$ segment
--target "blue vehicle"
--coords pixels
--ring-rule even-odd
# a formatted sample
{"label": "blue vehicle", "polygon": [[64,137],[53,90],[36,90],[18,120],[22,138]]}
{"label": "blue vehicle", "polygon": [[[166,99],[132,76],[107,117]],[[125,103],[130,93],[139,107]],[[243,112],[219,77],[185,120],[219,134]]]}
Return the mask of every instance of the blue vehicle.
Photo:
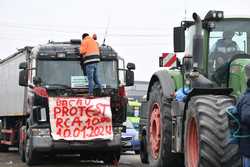
{"label": "blue vehicle", "polygon": [[138,129],[136,129],[130,120],[127,120],[125,124],[126,124],[126,133],[122,133],[122,150],[123,152],[128,151],[134,151],[136,155],[140,153],[140,143],[138,135],[139,134]]}

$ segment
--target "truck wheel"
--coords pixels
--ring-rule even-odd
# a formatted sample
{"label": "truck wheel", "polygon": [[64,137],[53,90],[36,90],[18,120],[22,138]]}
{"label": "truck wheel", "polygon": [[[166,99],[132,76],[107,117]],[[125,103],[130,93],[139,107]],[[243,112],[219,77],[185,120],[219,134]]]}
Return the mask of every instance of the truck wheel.
{"label": "truck wheel", "polygon": [[142,163],[148,163],[148,158],[147,147],[146,136],[144,135],[142,135],[142,138],[140,144],[140,158]]}
{"label": "truck wheel", "polygon": [[121,151],[117,151],[115,152],[109,153],[108,152],[104,158],[104,160],[103,160],[105,164],[112,165],[117,165],[119,163]]}
{"label": "truck wheel", "polygon": [[238,153],[238,146],[233,144],[229,144],[229,130],[227,114],[226,115],[225,109],[229,106],[234,104],[232,99],[226,96],[221,96],[208,95],[204,96],[200,96],[192,97],[188,104],[188,108],[186,117],[185,128],[184,148],[185,156],[185,166],[188,167],[228,167],[239,167],[241,164],[240,157]]}
{"label": "truck wheel", "polygon": [[27,138],[25,142],[25,156],[26,164],[29,165],[29,166],[38,164],[39,157],[38,153],[33,150],[32,144],[30,138]]}
{"label": "truck wheel", "polygon": [[140,154],[140,150],[134,150],[135,154]]}
{"label": "truck wheel", "polygon": [[19,143],[19,153],[20,159],[23,161],[21,162],[25,162],[25,152],[23,143]]}
{"label": "truck wheel", "polygon": [[25,162],[25,148],[23,140],[25,138],[24,135],[25,137],[25,132],[24,132],[26,128],[25,126],[22,126],[19,131],[19,150],[18,148],[19,152],[20,158],[22,161],[23,162]]}
{"label": "truck wheel", "polygon": [[8,152],[8,146],[6,145],[0,144],[0,152]]}
{"label": "truck wheel", "polygon": [[172,133],[171,131],[172,125],[172,121],[170,109],[170,105],[168,102],[164,101],[163,92],[162,88],[159,82],[155,82],[151,88],[151,92],[150,92],[148,104],[149,104],[148,111],[148,115],[147,138],[147,150],[149,163],[151,167],[156,167],[177,166],[183,163],[183,159],[176,154],[172,153],[171,150]]}

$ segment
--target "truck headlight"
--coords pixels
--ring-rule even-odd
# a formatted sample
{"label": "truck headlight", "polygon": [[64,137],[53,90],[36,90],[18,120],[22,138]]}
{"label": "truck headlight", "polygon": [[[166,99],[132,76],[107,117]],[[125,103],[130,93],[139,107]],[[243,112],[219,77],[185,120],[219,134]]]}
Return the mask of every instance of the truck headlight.
{"label": "truck headlight", "polygon": [[50,136],[50,129],[48,128],[32,128],[31,131],[32,135],[35,136]]}

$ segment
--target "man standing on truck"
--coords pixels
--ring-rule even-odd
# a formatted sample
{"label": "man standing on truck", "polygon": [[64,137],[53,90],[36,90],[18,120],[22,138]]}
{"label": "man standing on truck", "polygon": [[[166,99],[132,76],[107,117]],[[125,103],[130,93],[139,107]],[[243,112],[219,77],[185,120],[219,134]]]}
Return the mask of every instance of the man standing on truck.
{"label": "man standing on truck", "polygon": [[93,97],[93,90],[95,85],[99,88],[101,89],[101,84],[98,77],[97,68],[97,63],[100,62],[100,55],[99,48],[96,42],[93,38],[90,37],[88,33],[84,33],[82,36],[82,41],[80,47],[80,54],[83,58],[83,66],[85,66],[86,73],[88,78],[88,85],[89,93],[88,93],[90,97]]}
{"label": "man standing on truck", "polygon": [[250,167],[250,65],[247,65],[245,68],[247,80],[247,90],[239,100],[239,101],[237,105],[237,109],[239,113],[240,117],[240,135],[243,137],[241,138],[240,139],[240,144],[239,146],[243,161],[243,167]]}

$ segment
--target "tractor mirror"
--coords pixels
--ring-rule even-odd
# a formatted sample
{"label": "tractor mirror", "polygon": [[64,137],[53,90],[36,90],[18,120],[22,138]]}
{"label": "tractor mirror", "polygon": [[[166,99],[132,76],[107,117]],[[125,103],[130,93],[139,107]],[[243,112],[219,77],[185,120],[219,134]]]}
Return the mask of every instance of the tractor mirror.
{"label": "tractor mirror", "polygon": [[174,30],[174,52],[184,52],[185,50],[185,27],[175,27]]}

